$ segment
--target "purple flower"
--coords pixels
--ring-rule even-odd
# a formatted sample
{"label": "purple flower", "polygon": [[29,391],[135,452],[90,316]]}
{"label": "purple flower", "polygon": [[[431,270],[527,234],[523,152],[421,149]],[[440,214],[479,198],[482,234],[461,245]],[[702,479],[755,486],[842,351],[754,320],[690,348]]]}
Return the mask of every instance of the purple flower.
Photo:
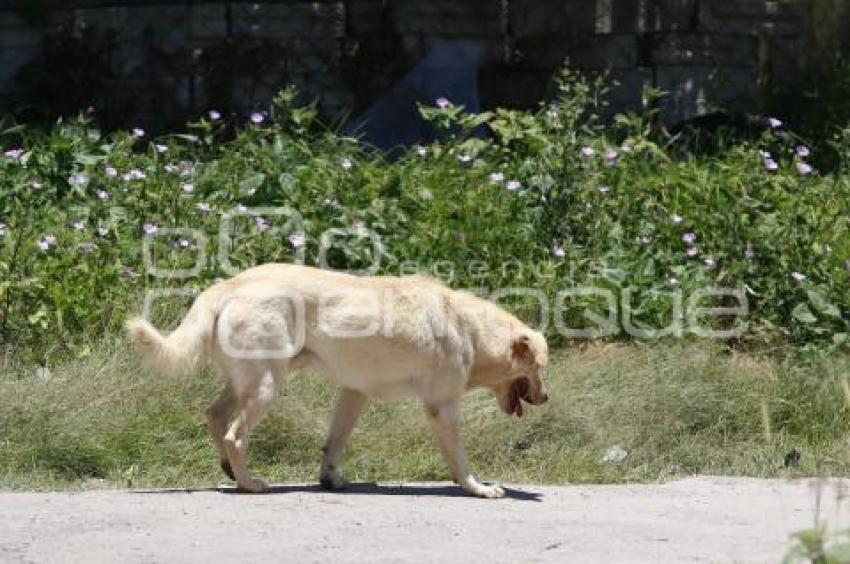
{"label": "purple flower", "polygon": [[610,166],[616,165],[618,161],[620,156],[619,152],[616,149],[610,148],[605,151],[604,156],[606,163]]}
{"label": "purple flower", "polygon": [[353,163],[351,159],[347,157],[345,157],[340,160],[340,166],[345,170],[349,170],[353,167]]}
{"label": "purple flower", "polygon": [[810,156],[810,150],[807,146],[803,145],[798,145],[800,146],[797,146],[795,151],[797,156],[804,158]]}
{"label": "purple flower", "polygon": [[774,117],[769,117],[768,120],[768,124],[771,129],[777,129],[783,126],[783,122],[780,120]]}
{"label": "purple flower", "polygon": [[795,166],[798,172],[802,176],[806,176],[812,174],[813,170],[812,166],[807,163],[803,162],[797,162]]}
{"label": "purple flower", "polygon": [[593,156],[595,155],[595,151],[592,147],[588,146],[584,146],[580,151],[580,156],[584,159],[588,159]]}
{"label": "purple flower", "polygon": [[8,150],[4,153],[7,158],[13,160],[19,160],[24,153],[24,149],[17,148],[15,149]]}
{"label": "purple flower", "polygon": [[95,192],[96,196],[101,200],[107,200],[109,197],[109,193],[102,189],[97,189]]}
{"label": "purple flower", "polygon": [[520,190],[522,186],[520,182],[516,180],[511,180],[507,182],[506,181],[505,187],[510,191],[515,191]]}
{"label": "purple flower", "polygon": [[491,183],[496,183],[494,184],[502,183],[504,180],[504,174],[500,172],[494,172],[489,175],[489,179]]}
{"label": "purple flower", "polygon": [[210,110],[208,113],[208,117],[213,121],[217,121],[221,119],[221,115],[218,111],[214,110]]}
{"label": "purple flower", "polygon": [[807,279],[806,275],[803,274],[798,272],[792,272],[791,276],[794,281],[798,283],[802,283],[803,282]]}
{"label": "purple flower", "polygon": [[763,165],[767,171],[776,171],[779,167],[777,163],[773,158],[768,156],[763,158]]}
{"label": "purple flower", "polygon": [[453,106],[453,105],[447,98],[443,97],[438,97],[435,101],[436,106],[442,109],[445,109]]}
{"label": "purple flower", "polygon": [[138,137],[142,137],[146,134],[145,133],[144,129],[140,128],[133,128],[132,131],[133,136]]}
{"label": "purple flower", "polygon": [[186,194],[190,194],[194,192],[194,185],[191,183],[185,183],[180,186],[182,187],[181,188],[182,192]]}
{"label": "purple flower", "polygon": [[88,183],[88,179],[85,174],[79,173],[75,173],[69,177],[68,181],[71,185],[78,186],[84,186]]}
{"label": "purple flower", "polygon": [[209,212],[211,209],[211,205],[205,202],[198,202],[195,207],[198,211],[205,212]]}
{"label": "purple flower", "polygon": [[250,120],[255,124],[261,124],[264,120],[265,119],[262,113],[256,112],[255,112],[250,115]]}
{"label": "purple flower", "polygon": [[145,235],[155,235],[159,230],[157,226],[153,224],[149,223],[144,223],[142,229]]}
{"label": "purple flower", "polygon": [[134,280],[140,277],[140,274],[136,272],[136,271],[129,267],[125,267],[123,271],[123,275],[127,278],[133,280]]}
{"label": "purple flower", "polygon": [[72,222],[72,225],[75,230],[80,231],[84,229],[86,225],[86,220],[81,218],[76,220]]}
{"label": "purple flower", "polygon": [[257,230],[261,232],[267,230],[271,225],[263,218],[258,215],[255,219],[255,226]]}
{"label": "purple flower", "polygon": [[696,240],[696,235],[692,232],[687,232],[682,235],[682,240],[686,245],[690,246],[694,245],[694,244]]}
{"label": "purple flower", "polygon": [[297,233],[289,235],[288,239],[292,247],[296,249],[300,248],[304,245],[305,241],[304,236]]}

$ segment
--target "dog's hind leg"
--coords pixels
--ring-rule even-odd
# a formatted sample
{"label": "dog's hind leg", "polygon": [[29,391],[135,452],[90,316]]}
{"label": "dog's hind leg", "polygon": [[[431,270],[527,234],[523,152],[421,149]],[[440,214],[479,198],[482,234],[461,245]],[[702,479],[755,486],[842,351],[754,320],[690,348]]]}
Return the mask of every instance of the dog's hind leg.
{"label": "dog's hind leg", "polygon": [[237,400],[231,385],[228,381],[224,389],[214,403],[206,410],[207,426],[214,443],[218,455],[221,468],[228,477],[232,480],[236,480],[228,458],[227,450],[224,439],[231,417],[237,405]]}
{"label": "dog's hind leg", "polygon": [[346,444],[360,415],[367,404],[368,398],[360,392],[346,388],[341,388],[326,441],[322,449],[323,453],[320,475],[320,484],[326,489],[332,490],[344,488],[348,483],[342,478],[339,468],[340,461]]}
{"label": "dog's hind leg", "polygon": [[224,438],[224,443],[231,469],[240,488],[247,491],[257,493],[266,491],[268,487],[265,481],[252,476],[247,466],[246,455],[250,433],[260,422],[273,401],[277,386],[277,380],[272,370],[264,370],[260,377],[253,381],[253,385],[240,391],[238,395],[238,405],[235,417]]}
{"label": "dog's hind leg", "polygon": [[438,405],[425,405],[426,415],[434,431],[443,454],[451,469],[454,479],[467,492],[475,496],[489,498],[500,498],[504,496],[504,491],[501,487],[488,485],[478,482],[469,470],[467,459],[460,440],[460,418],[459,407],[456,402]]}

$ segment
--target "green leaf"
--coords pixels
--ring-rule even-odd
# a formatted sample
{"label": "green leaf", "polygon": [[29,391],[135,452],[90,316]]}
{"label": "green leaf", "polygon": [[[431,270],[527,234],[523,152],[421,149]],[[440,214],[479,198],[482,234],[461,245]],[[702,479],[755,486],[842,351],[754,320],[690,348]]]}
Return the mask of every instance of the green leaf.
{"label": "green leaf", "polygon": [[807,303],[800,303],[792,310],[792,314],[793,318],[802,323],[810,324],[816,322],[817,318],[814,316],[809,307]]}
{"label": "green leaf", "polygon": [[841,319],[841,314],[839,308],[834,304],[828,301],[821,293],[811,288],[807,293],[810,302],[815,309],[819,312],[830,317]]}
{"label": "green leaf", "polygon": [[263,183],[265,180],[265,174],[256,172],[254,173],[250,173],[240,181],[239,186],[240,194],[244,196],[252,195]]}

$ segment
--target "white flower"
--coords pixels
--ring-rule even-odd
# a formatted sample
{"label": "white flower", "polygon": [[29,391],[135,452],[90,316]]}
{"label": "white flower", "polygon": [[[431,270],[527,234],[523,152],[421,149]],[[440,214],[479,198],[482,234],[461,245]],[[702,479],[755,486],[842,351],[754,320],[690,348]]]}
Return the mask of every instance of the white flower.
{"label": "white flower", "polygon": [[303,246],[305,241],[304,236],[300,234],[295,233],[295,234],[290,235],[288,239],[293,248],[299,248]]}
{"label": "white flower", "polygon": [[250,120],[255,124],[261,124],[264,120],[265,119],[262,113],[256,112],[255,112],[250,115]]}
{"label": "white flower", "polygon": [[94,243],[89,241],[85,241],[80,244],[81,249],[86,253],[89,254],[93,252],[93,251],[97,249],[97,245]]}
{"label": "white flower", "polygon": [[504,174],[500,172],[494,172],[489,175],[489,178],[490,182],[495,183],[500,183],[504,181]]}
{"label": "white flower", "polygon": [[47,235],[40,239],[37,244],[40,250],[45,251],[49,250],[56,242],[56,237],[52,235]]}
{"label": "white flower", "polygon": [[158,231],[159,230],[157,226],[153,224],[149,223],[145,223],[142,228],[145,235],[155,235]]}
{"label": "white flower", "polygon": [[84,186],[88,183],[88,179],[86,175],[81,173],[76,173],[70,176],[68,180],[71,185],[78,186]]}
{"label": "white flower", "polygon": [[561,246],[557,244],[553,244],[552,249],[552,253],[555,257],[562,258],[565,256],[565,249]]}
{"label": "white flower", "polygon": [[668,279],[668,283],[672,285],[677,285],[679,282],[678,278],[674,277],[669,277]]}
{"label": "white flower", "polygon": [[168,151],[168,147],[164,145],[160,144],[155,144],[154,146],[156,151],[161,154],[163,154],[167,152]]}
{"label": "white flower", "polygon": [[754,246],[752,244],[748,243],[744,253],[744,257],[747,259],[751,259],[755,258],[756,255]]}
{"label": "white flower", "polygon": [[263,218],[258,215],[255,219],[255,226],[257,230],[261,232],[267,230],[271,225]]}
{"label": "white flower", "polygon": [[584,159],[590,158],[591,157],[595,155],[595,151],[592,147],[588,146],[584,146],[580,151],[580,156]]}
{"label": "white flower", "polygon": [[790,275],[794,281],[798,283],[801,283],[807,279],[806,275],[803,274],[798,272],[794,272]]}
{"label": "white flower", "polygon": [[447,98],[443,97],[438,97],[435,102],[436,106],[442,109],[445,109],[453,106],[453,105]]}
{"label": "white flower", "polygon": [[86,223],[85,219],[78,219],[74,221],[73,220],[72,225],[75,230],[80,231],[84,229],[86,224]]}
{"label": "white flower", "polygon": [[210,120],[215,121],[221,119],[221,115],[218,111],[214,110],[210,110],[208,113]]}
{"label": "white flower", "polygon": [[426,147],[420,145],[416,145],[414,148],[417,154],[422,157],[427,156],[428,150]]}
{"label": "white flower", "polygon": [[597,186],[597,191],[602,194],[608,194],[611,190],[611,188],[607,186],[599,186],[598,188]]}
{"label": "white flower", "polygon": [[183,193],[190,194],[194,192],[194,185],[191,183],[186,183],[182,184],[181,189]]}
{"label": "white flower", "polygon": [[697,256],[699,252],[697,248],[692,246],[693,247],[689,247],[686,251],[686,255],[689,257],[693,257]]}
{"label": "white flower", "polygon": [[459,155],[458,156],[458,160],[462,163],[468,163],[472,161],[472,156],[468,154],[464,153],[463,153]]}
{"label": "white flower", "polygon": [[178,166],[170,163],[164,166],[164,170],[169,173],[175,174],[179,172],[180,170]]}
{"label": "white flower", "polygon": [[246,213],[248,209],[247,206],[246,206],[242,204],[237,204],[235,209],[239,212],[242,213]]}
{"label": "white flower", "polygon": [[138,137],[142,137],[146,134],[145,133],[144,129],[140,128],[133,128],[132,131],[133,136]]}
{"label": "white flower", "polygon": [[130,180],[140,180],[146,178],[146,174],[138,169],[132,169],[126,176]]}
{"label": "white flower", "polygon": [[7,232],[7,228],[6,224],[2,223],[0,223],[0,236],[5,236]]}
{"label": "white flower", "polygon": [[783,122],[777,118],[771,117],[769,118],[768,119],[768,124],[770,128],[775,129],[779,128],[783,126]]}
{"label": "white flower", "polygon": [[616,164],[620,156],[619,152],[616,149],[610,148],[605,151],[604,157],[606,161],[609,166],[612,166]]}
{"label": "white flower", "polygon": [[340,166],[345,170],[349,170],[353,167],[353,163],[351,159],[347,157],[345,157],[340,160]]}
{"label": "white flower", "polygon": [[178,242],[178,246],[182,248],[188,248],[190,243],[188,242],[190,241],[184,238],[181,238]]}
{"label": "white flower", "polygon": [[679,215],[675,213],[670,216],[670,218],[671,222],[675,225],[679,225],[683,222],[683,218]]}
{"label": "white flower", "polygon": [[109,197],[109,193],[104,190],[100,189],[96,189],[95,193],[98,198],[102,200],[107,200]]}
{"label": "white flower", "polygon": [[109,233],[109,232],[108,228],[100,226],[96,228],[96,232],[99,236],[104,237]]}
{"label": "white flower", "polygon": [[515,191],[520,190],[522,186],[520,182],[516,180],[510,180],[506,182],[505,187],[510,191]]}
{"label": "white flower", "polygon": [[202,212],[209,212],[211,209],[211,205],[205,202],[201,202],[196,204],[196,209]]}
{"label": "white flower", "polygon": [[117,169],[110,165],[105,166],[105,172],[108,177],[115,177],[119,174],[118,173]]}
{"label": "white flower", "polygon": [[715,269],[717,266],[717,261],[711,257],[708,257],[704,259],[704,261],[705,265],[711,270]]}
{"label": "white flower", "polygon": [[41,182],[37,181],[33,181],[31,184],[31,186],[35,189],[40,189],[44,186],[43,185]]}

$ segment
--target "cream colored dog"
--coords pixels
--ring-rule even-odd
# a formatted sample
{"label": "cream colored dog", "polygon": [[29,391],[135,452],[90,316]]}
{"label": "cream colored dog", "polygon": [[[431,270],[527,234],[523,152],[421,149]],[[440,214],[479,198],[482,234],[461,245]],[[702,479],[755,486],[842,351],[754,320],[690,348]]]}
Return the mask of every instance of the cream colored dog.
{"label": "cream colored dog", "polygon": [[491,498],[504,496],[503,488],[478,482],[470,473],[459,435],[459,401],[469,389],[484,387],[494,390],[504,413],[523,415],[523,401],[537,405],[547,401],[539,374],[548,361],[547,344],[543,336],[494,304],[465,292],[453,291],[427,277],[359,277],[300,266],[270,264],[250,269],[201,293],[177,329],[166,337],[141,317],[130,321],[127,328],[146,362],[162,373],[186,373],[204,356],[211,358],[228,378],[223,393],[207,411],[208,427],[219,453],[222,469],[245,490],[258,493],[268,488],[265,482],[252,476],[245,462],[249,436],[269,407],[286,373],[303,368],[323,373],[342,388],[323,450],[320,478],[323,487],[334,489],[346,486],[338,468],[344,446],[369,398],[420,397],[456,483],[472,495]]}

